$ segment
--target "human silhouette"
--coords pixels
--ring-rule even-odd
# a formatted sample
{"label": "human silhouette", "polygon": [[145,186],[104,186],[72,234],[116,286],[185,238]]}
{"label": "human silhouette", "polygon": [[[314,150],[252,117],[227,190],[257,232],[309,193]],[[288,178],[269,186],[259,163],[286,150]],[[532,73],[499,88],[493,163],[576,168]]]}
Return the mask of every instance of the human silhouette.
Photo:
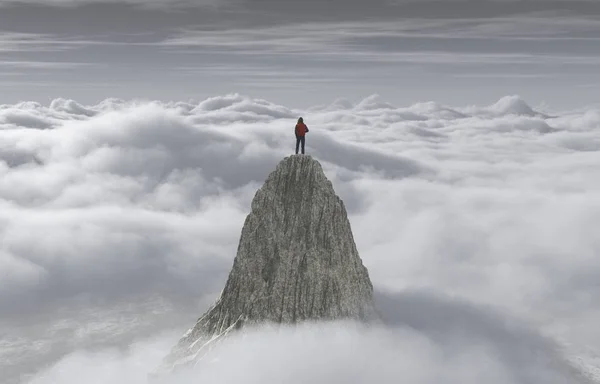
{"label": "human silhouette", "polygon": [[301,146],[301,153],[304,154],[305,152],[305,134],[310,131],[304,122],[302,117],[300,117],[297,122],[296,127],[295,125],[296,145],[296,149],[295,153],[298,154],[299,148],[300,144]]}

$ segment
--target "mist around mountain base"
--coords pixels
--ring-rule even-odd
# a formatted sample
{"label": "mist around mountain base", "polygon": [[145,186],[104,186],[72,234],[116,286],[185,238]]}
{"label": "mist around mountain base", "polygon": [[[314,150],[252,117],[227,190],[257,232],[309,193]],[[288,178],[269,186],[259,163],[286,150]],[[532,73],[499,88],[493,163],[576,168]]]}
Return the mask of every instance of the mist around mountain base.
{"label": "mist around mountain base", "polygon": [[367,327],[351,322],[301,325],[298,329],[253,329],[220,345],[219,361],[204,361],[194,372],[183,372],[171,382],[188,383],[202,378],[215,382],[377,382],[548,383],[583,383],[571,363],[594,375],[600,343],[596,330],[600,315],[597,296],[600,208],[598,168],[600,161],[600,111],[590,108],[572,111],[539,110],[517,97],[506,97],[489,106],[445,106],[431,101],[403,107],[372,97],[356,102],[342,100],[305,111],[235,94],[194,102],[153,102],[110,100],[89,107],[70,100],[56,100],[47,106],[35,103],[1,106],[0,231],[3,240],[0,255],[0,381],[39,383],[145,383],[148,374],[181,336],[213,302],[224,285],[254,193],[277,163],[294,151],[293,123],[302,115],[310,129],[305,149],[319,161],[346,205],[360,256],[368,269],[387,325]]}

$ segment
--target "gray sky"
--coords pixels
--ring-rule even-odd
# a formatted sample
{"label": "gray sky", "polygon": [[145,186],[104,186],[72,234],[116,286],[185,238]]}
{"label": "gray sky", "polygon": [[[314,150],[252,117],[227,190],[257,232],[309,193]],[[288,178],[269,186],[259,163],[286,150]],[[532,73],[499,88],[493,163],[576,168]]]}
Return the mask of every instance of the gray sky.
{"label": "gray sky", "polygon": [[300,107],[329,102],[340,97],[358,100],[375,93],[394,103],[405,104],[430,100],[455,105],[491,103],[506,95],[518,94],[533,105],[547,104],[558,109],[595,104],[600,78],[597,68],[600,63],[600,5],[597,1],[421,0],[326,0],[223,0],[139,1],[37,0],[0,1],[0,104],[31,100],[46,103],[58,97],[73,99],[86,104],[98,102],[108,97],[171,100],[198,99],[235,92]]}

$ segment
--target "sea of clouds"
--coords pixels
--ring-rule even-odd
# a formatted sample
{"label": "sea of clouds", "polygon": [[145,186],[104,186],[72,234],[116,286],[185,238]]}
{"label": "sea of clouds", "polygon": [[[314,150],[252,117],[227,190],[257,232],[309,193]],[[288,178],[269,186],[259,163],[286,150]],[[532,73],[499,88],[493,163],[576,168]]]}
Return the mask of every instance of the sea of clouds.
{"label": "sea of clouds", "polygon": [[222,346],[222,364],[207,362],[201,371],[183,373],[171,382],[254,383],[488,383],[543,384],[584,382],[572,365],[592,376],[600,362],[600,283],[600,110],[543,111],[512,95],[487,106],[448,106],[430,102],[397,107],[374,95],[357,102],[342,99],[304,111],[233,93],[200,101],[174,102],[107,100],[91,107],[60,98],[47,105],[31,102],[0,106],[0,383],[142,383],[173,345],[218,296],[231,267],[245,217],[254,194],[280,160],[294,152],[293,126],[300,115],[310,128],[305,151],[319,161],[347,207],[357,247],[371,277],[387,326],[368,328],[345,323],[303,325],[297,331],[258,329],[243,338],[233,338]]}

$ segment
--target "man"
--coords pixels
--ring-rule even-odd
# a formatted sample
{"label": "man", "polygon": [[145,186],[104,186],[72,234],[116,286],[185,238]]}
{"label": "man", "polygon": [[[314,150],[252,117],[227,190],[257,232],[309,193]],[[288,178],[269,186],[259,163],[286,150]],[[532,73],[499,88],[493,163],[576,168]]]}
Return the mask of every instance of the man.
{"label": "man", "polygon": [[309,131],[308,127],[304,124],[303,119],[304,118],[300,117],[295,127],[296,143],[296,152],[294,153],[298,154],[299,148],[300,143],[301,145],[301,153],[304,154],[305,152],[305,134]]}

